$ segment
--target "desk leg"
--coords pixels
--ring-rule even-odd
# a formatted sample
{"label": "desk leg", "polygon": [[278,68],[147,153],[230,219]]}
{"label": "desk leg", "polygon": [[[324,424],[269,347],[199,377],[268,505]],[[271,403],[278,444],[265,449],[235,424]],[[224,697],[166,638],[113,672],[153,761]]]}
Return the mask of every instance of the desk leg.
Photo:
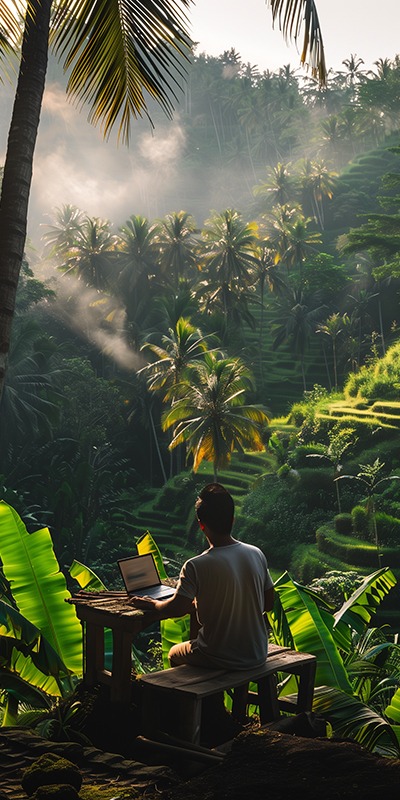
{"label": "desk leg", "polygon": [[112,703],[130,703],[131,697],[132,647],[132,634],[119,630],[113,629],[113,650],[112,667],[111,696],[110,698]]}
{"label": "desk leg", "polygon": [[90,688],[97,684],[99,679],[98,675],[104,671],[104,630],[103,626],[99,626],[87,622],[85,623],[84,644],[84,655],[85,665],[84,667],[85,685]]}

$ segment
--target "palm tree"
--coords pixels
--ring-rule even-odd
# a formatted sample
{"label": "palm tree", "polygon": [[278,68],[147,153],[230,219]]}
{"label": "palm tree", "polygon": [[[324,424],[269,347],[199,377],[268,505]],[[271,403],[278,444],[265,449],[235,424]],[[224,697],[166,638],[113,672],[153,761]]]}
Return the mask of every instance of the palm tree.
{"label": "palm tree", "polygon": [[168,280],[177,288],[183,278],[188,275],[195,262],[195,255],[194,248],[195,244],[194,235],[197,231],[194,219],[186,211],[172,212],[159,222],[157,229],[157,241],[159,249],[159,260],[161,272],[168,276]]}
{"label": "palm tree", "polygon": [[170,409],[163,414],[162,423],[164,431],[173,427],[173,436],[170,446],[170,450],[185,442],[187,449],[187,458],[191,453],[193,457],[193,469],[195,473],[203,460],[212,461],[214,466],[214,481],[218,480],[218,470],[228,467],[234,449],[242,452],[246,448],[257,451],[263,451],[262,426],[268,424],[268,417],[260,407],[244,404],[244,395],[247,390],[252,388],[252,378],[249,370],[240,359],[219,358],[217,354],[207,352],[204,356],[204,360],[197,363],[191,372],[190,383],[183,382],[176,387],[175,400]]}
{"label": "palm tree", "polygon": [[148,219],[139,215],[133,215],[120,227],[117,239],[118,254],[117,261],[119,271],[117,282],[117,293],[126,310],[129,336],[135,347],[139,346],[140,337],[145,321],[149,316],[149,307],[153,285],[156,283],[159,269],[158,258],[159,253],[156,238],[157,225],[150,223]]}
{"label": "palm tree", "polygon": [[117,124],[122,139],[128,141],[132,117],[148,114],[144,92],[157,100],[167,112],[171,112],[171,97],[175,97],[174,87],[178,86],[183,70],[183,60],[188,56],[189,38],[185,29],[186,19],[183,9],[189,5],[189,0],[146,0],[142,4],[132,0],[113,2],[106,0],[63,0],[52,8],[54,0],[27,0],[22,38],[20,27],[20,4],[0,3],[0,54],[13,61],[16,44],[21,42],[21,54],[17,87],[9,132],[0,203],[0,239],[2,243],[0,254],[0,396],[6,371],[17,285],[24,252],[33,160],[46,77],[49,42],[57,55],[64,59],[64,67],[71,70],[67,88],[68,94],[79,102],[88,102],[90,107],[89,118],[94,124],[101,123],[106,138]]}
{"label": "palm tree", "polygon": [[284,164],[280,162],[274,166],[267,169],[267,179],[254,187],[253,192],[256,197],[266,198],[267,208],[278,206],[284,206],[293,202],[297,193],[297,186],[296,181],[290,170],[291,163]]}
{"label": "palm tree", "polygon": [[300,164],[299,174],[301,187],[303,195],[303,207],[308,214],[308,206],[322,230],[324,227],[324,199],[332,199],[337,180],[337,173],[329,169],[324,161],[312,160],[305,158]]}
{"label": "palm tree", "polygon": [[321,234],[316,231],[309,231],[309,227],[312,220],[300,214],[291,221],[286,224],[286,235],[287,245],[286,250],[282,253],[281,260],[286,266],[288,272],[293,268],[297,269],[298,276],[301,280],[302,274],[302,266],[307,257],[316,251],[316,245],[321,243]]}
{"label": "palm tree", "polygon": [[[9,132],[0,202],[0,238],[2,245],[0,252],[0,397],[2,392],[7,363],[18,280],[24,253],[33,162],[46,76],[49,44],[71,72],[67,86],[67,93],[78,102],[86,102],[90,105],[89,120],[95,124],[100,123],[106,138],[117,124],[122,139],[129,141],[131,120],[138,115],[148,115],[145,93],[149,93],[169,114],[184,71],[183,62],[188,57],[190,42],[186,29],[187,20],[184,10],[189,6],[190,0],[122,0],[60,0],[51,15],[54,0],[29,0],[26,4],[23,34],[20,29],[21,7],[19,2],[0,3],[0,56],[13,62],[17,43],[22,42],[17,87]],[[304,64],[309,51],[312,71],[318,72],[321,82],[325,79],[324,53],[315,0],[270,0],[273,19],[283,19],[282,27],[284,35],[297,38],[304,24],[304,44],[301,60]]]}
{"label": "palm tree", "polygon": [[255,280],[254,271],[258,264],[257,251],[258,240],[257,236],[258,228],[257,223],[243,223],[240,213],[230,208],[219,214],[215,214],[205,222],[205,227],[202,232],[202,243],[199,248],[200,253],[199,260],[200,269],[206,273],[206,281],[201,284],[200,291],[206,298],[206,304],[207,310],[221,308],[229,321],[233,320],[242,300],[242,311],[250,323],[245,296],[249,286],[253,284]]}
{"label": "palm tree", "polygon": [[111,283],[112,271],[112,261],[116,254],[116,238],[111,230],[109,221],[96,218],[91,218],[86,216],[77,230],[71,247],[67,250],[61,252],[62,260],[58,267],[64,275],[72,274],[89,286],[99,291],[108,287]]}
{"label": "palm tree", "polygon": [[326,309],[326,306],[309,307],[309,301],[301,290],[295,289],[288,289],[284,296],[280,297],[277,302],[277,312],[274,323],[275,333],[273,344],[273,351],[287,342],[295,356],[299,358],[304,392],[307,388],[305,370],[305,356],[311,334],[315,332],[316,324]]}
{"label": "palm tree", "polygon": [[55,209],[53,223],[47,226],[42,238],[45,243],[44,252],[47,257],[55,259],[58,264],[61,264],[74,244],[84,222],[85,216],[84,212],[75,206],[70,204],[66,204]]}
{"label": "palm tree", "polygon": [[343,331],[343,317],[337,312],[330,315],[324,322],[317,325],[316,332],[325,334],[331,338],[334,374],[334,388],[337,392],[338,384],[337,359],[337,353],[336,342],[337,338]]}
{"label": "palm tree", "polygon": [[162,392],[164,401],[174,400],[176,386],[187,377],[189,372],[197,360],[207,349],[205,338],[200,331],[187,319],[180,317],[174,328],[170,328],[167,334],[162,336],[162,347],[147,341],[142,345],[141,352],[148,351],[157,359],[139,370],[138,374],[146,374],[149,391]]}

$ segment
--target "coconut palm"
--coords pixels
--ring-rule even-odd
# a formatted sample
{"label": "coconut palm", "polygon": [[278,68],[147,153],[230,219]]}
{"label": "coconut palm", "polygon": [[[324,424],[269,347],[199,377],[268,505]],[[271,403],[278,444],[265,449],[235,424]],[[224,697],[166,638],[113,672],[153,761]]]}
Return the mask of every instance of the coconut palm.
{"label": "coconut palm", "polygon": [[45,244],[44,252],[47,257],[55,259],[56,263],[61,264],[74,244],[84,222],[85,216],[84,212],[75,206],[70,204],[65,204],[55,210],[52,224],[47,225],[42,237]]}
{"label": "coconut palm", "polygon": [[194,220],[191,215],[184,211],[170,213],[159,222],[156,236],[159,249],[159,261],[161,271],[176,288],[183,277],[188,277],[189,273],[195,262],[195,255],[194,248],[195,244],[194,235],[197,229]]}
{"label": "coconut palm", "polygon": [[281,260],[285,265],[288,272],[294,268],[297,270],[298,276],[301,280],[302,274],[302,266],[307,257],[316,252],[316,245],[319,245],[321,241],[321,234],[316,231],[309,230],[312,220],[300,214],[295,217],[286,224],[286,235],[287,245],[286,250],[282,253]]}
{"label": "coconut palm", "polygon": [[337,180],[337,173],[330,170],[323,160],[312,160],[307,158],[300,162],[299,176],[303,197],[303,207],[308,214],[308,207],[322,230],[324,227],[324,200],[332,198]]}
{"label": "coconut palm", "polygon": [[146,375],[149,391],[162,392],[164,401],[173,400],[176,387],[188,374],[195,362],[207,349],[206,341],[200,330],[193,325],[189,320],[180,317],[174,328],[170,328],[167,334],[162,336],[162,347],[147,341],[141,347],[142,352],[148,351],[157,359],[145,366],[137,373]]}
{"label": "coconut palm", "polygon": [[217,354],[208,352],[204,354],[204,359],[196,364],[191,372],[190,383],[182,382],[176,387],[175,400],[170,409],[163,414],[162,423],[164,431],[173,428],[173,436],[170,446],[170,450],[185,442],[187,449],[187,457],[193,455],[193,469],[195,473],[203,460],[214,462],[214,481],[218,480],[218,470],[228,467],[234,449],[243,452],[245,448],[257,451],[265,450],[262,435],[262,427],[268,424],[268,418],[264,410],[254,405],[245,405],[244,400],[245,392],[253,387],[251,373],[241,359],[220,358]]}
{"label": "coconut palm", "polygon": [[148,219],[140,215],[132,215],[119,229],[117,240],[118,253],[117,258],[118,277],[115,291],[126,309],[129,338],[135,347],[139,346],[140,339],[144,326],[149,318],[149,308],[153,288],[157,283],[157,278],[159,269],[158,260],[158,247],[155,239],[157,227],[155,223],[150,223]]}
{"label": "coconut palm", "polygon": [[276,165],[267,169],[267,179],[254,187],[253,192],[256,197],[265,198],[265,203],[268,209],[278,206],[284,206],[291,203],[295,200],[297,192],[297,183],[291,171],[291,164],[278,162]]}
{"label": "coconut palm", "polygon": [[332,345],[332,351],[334,374],[334,388],[337,392],[338,384],[337,357],[337,338],[343,331],[343,317],[338,312],[334,312],[322,323],[318,323],[316,330],[317,333],[322,333],[330,337]]}
{"label": "coconut palm", "polygon": [[[201,271],[205,273],[206,280],[201,283],[199,293],[206,298],[206,310],[214,310],[219,307],[231,322],[234,318],[240,306],[247,321],[251,322],[247,307],[247,299],[248,289],[255,281],[254,271],[257,266],[258,227],[256,223],[245,223],[238,211],[228,208],[220,214],[215,214],[205,222],[200,247],[199,263]],[[235,322],[239,323],[241,318],[236,318]]]}
{"label": "coconut palm", "polygon": [[97,218],[85,217],[76,232],[72,245],[65,253],[59,268],[65,275],[72,274],[89,286],[101,291],[109,286],[112,281],[112,270],[113,255],[115,260],[116,238],[111,229],[110,221]]}
{"label": "coconut palm", "polygon": [[295,289],[288,289],[283,296],[277,299],[277,311],[274,322],[275,336],[273,343],[273,351],[285,343],[288,343],[293,353],[300,361],[303,389],[307,390],[305,368],[305,356],[311,336],[315,331],[317,323],[321,318],[327,306],[315,306],[312,302],[312,298],[307,298],[301,290]]}

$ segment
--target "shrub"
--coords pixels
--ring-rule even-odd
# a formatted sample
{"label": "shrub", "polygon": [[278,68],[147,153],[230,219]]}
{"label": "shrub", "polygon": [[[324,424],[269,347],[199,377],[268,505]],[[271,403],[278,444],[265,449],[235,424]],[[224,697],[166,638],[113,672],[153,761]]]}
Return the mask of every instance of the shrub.
{"label": "shrub", "polygon": [[399,519],[384,512],[377,511],[376,514],[376,520],[378,531],[379,539],[381,543],[391,545],[400,545],[400,519]]}
{"label": "shrub", "polygon": [[350,570],[345,572],[338,570],[329,570],[321,577],[315,577],[308,587],[318,593],[327,602],[333,605],[337,610],[362,583],[365,578],[355,571]]}
{"label": "shrub", "polygon": [[365,507],[360,505],[357,505],[352,509],[351,514],[353,530],[356,536],[363,539],[367,539],[369,537],[370,529],[370,522],[369,515]]}
{"label": "shrub", "polygon": [[296,447],[290,454],[290,462],[292,466],[296,468],[300,467],[319,468],[326,465],[321,458],[309,458],[311,456],[324,454],[325,448],[323,444],[317,443],[310,443],[308,444],[303,444]]}
{"label": "shrub", "polygon": [[334,519],[335,530],[341,534],[351,534],[353,530],[352,514],[348,513],[340,513],[335,516]]}

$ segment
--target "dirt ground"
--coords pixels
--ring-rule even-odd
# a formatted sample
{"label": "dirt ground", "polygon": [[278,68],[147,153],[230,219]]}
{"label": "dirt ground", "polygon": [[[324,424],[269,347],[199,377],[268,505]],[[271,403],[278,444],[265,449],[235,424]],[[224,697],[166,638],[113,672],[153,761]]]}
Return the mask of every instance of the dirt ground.
{"label": "dirt ground", "polygon": [[[84,786],[92,786],[92,793],[79,792],[83,800],[109,800],[119,798],[126,800],[266,800],[269,796],[275,800],[290,800],[299,795],[310,800],[375,800],[388,789],[397,798],[400,785],[400,759],[378,758],[353,742],[325,738],[325,722],[314,715],[300,715],[290,720],[288,733],[269,726],[259,727],[254,721],[240,731],[224,715],[217,720],[214,715],[209,718],[209,728],[204,730],[204,747],[212,748],[211,761],[179,749],[174,751],[142,739],[134,724],[137,715],[128,712],[125,719],[105,715],[102,703],[93,717],[90,732],[95,740],[90,748],[68,742],[54,744],[21,730],[4,729],[0,735],[0,799],[20,800],[27,795],[22,791],[20,779],[23,769],[43,752],[53,750],[79,764],[84,780]],[[221,737],[226,745],[215,744]],[[209,748],[204,758],[210,759]]]}
{"label": "dirt ground", "polygon": [[400,786],[400,760],[379,759],[353,743],[316,738],[309,738],[262,729],[240,734],[234,741],[231,751],[220,765],[211,768],[166,792],[161,796],[161,800],[242,800],[264,800],[269,797],[279,800],[291,800],[298,795],[309,800],[342,800],[358,798],[377,799],[380,792],[396,790],[396,797]]}

